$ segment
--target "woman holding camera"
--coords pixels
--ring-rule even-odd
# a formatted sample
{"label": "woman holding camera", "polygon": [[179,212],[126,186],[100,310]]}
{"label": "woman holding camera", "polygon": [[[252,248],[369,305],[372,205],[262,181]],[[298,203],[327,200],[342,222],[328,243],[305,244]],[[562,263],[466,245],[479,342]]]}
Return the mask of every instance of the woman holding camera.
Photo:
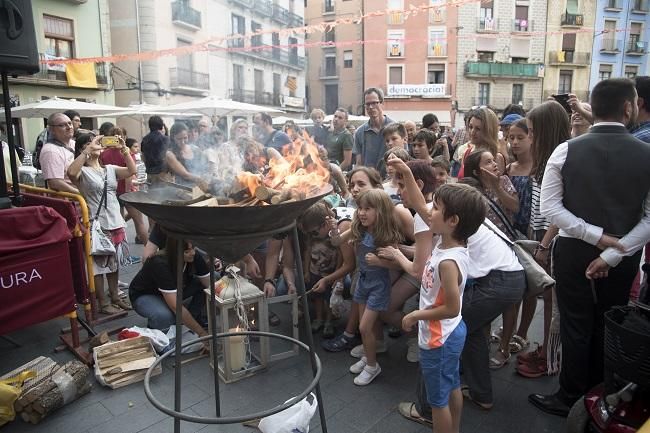
{"label": "woman holding camera", "polygon": [[[100,143],[103,136],[96,136],[91,133],[80,135],[76,141],[76,151],[80,153],[69,167],[67,173],[70,179],[79,190],[87,203],[91,217],[97,215],[103,231],[113,243],[118,251],[121,243],[126,241],[125,222],[121,214],[116,192],[118,180],[128,178],[136,173],[135,163],[131,157],[129,150],[121,139],[116,147],[122,153],[126,167],[120,167],[113,165],[103,166],[100,162],[100,156],[104,148]],[[117,254],[101,256],[93,256],[94,281],[101,312],[107,314],[113,314],[119,312],[123,309],[131,309],[130,305],[118,297],[118,261]],[[111,301],[107,300],[104,291],[104,275],[106,276]]]}

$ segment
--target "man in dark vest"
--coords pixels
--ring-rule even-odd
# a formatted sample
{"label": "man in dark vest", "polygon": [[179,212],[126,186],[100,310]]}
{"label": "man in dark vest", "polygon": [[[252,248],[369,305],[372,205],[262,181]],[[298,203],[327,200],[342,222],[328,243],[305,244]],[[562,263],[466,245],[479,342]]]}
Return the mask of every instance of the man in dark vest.
{"label": "man in dark vest", "polygon": [[553,395],[531,394],[528,400],[543,411],[566,417],[571,406],[591,388],[603,381],[603,365],[604,313],[612,307],[628,303],[630,287],[639,267],[642,246],[650,239],[650,146],[631,135],[626,128],[637,121],[637,93],[633,82],[626,79],[611,79],[599,82],[594,88],[591,96],[594,124],[588,133],[559,145],[548,160],[542,185],[541,198],[541,212],[561,230],[553,254],[562,347],[562,366],[559,380],[561,389]]}

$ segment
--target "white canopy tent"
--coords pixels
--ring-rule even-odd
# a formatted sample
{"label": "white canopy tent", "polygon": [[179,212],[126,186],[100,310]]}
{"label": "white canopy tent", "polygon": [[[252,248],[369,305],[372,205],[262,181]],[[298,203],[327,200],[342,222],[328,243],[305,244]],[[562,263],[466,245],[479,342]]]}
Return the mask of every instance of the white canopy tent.
{"label": "white canopy tent", "polygon": [[187,111],[196,112],[209,117],[218,116],[248,116],[259,112],[276,113],[283,113],[283,111],[268,107],[260,106],[226,99],[222,99],[215,96],[208,96],[208,97],[192,101],[161,107],[161,111],[170,112],[185,112]]}
{"label": "white canopy tent", "polygon": [[72,99],[55,98],[44,100],[15,107],[11,109],[11,116],[14,118],[47,118],[52,114],[72,110],[77,111],[81,117],[107,116],[113,113],[122,112],[127,108],[108,105],[98,104],[79,101]]}

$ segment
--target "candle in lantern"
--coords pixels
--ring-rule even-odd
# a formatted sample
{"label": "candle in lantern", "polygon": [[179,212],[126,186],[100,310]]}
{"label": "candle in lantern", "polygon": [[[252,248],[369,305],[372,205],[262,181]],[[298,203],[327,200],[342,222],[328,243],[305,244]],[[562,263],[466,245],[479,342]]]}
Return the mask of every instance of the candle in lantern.
{"label": "candle in lantern", "polygon": [[[225,355],[229,356],[230,362],[231,367],[233,372],[239,371],[245,368],[246,358],[245,336],[241,335],[239,336],[233,336],[229,337],[229,352]],[[229,332],[241,332],[241,328],[238,327],[229,329]]]}

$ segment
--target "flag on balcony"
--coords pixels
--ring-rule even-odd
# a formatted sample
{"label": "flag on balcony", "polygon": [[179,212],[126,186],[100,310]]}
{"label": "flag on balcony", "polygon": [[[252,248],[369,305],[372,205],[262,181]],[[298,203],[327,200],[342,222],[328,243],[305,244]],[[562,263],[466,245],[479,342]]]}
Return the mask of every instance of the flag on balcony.
{"label": "flag on balcony", "polygon": [[558,51],[558,61],[559,63],[563,63],[566,62],[566,55],[565,51]]}
{"label": "flag on balcony", "polygon": [[285,85],[291,92],[295,92],[297,89],[297,82],[296,78],[291,76],[287,76],[287,77]]}
{"label": "flag on balcony", "polygon": [[79,64],[69,63],[66,68],[66,73],[68,85],[72,87],[91,88],[97,88],[97,81],[95,73],[95,63],[85,63]]}

